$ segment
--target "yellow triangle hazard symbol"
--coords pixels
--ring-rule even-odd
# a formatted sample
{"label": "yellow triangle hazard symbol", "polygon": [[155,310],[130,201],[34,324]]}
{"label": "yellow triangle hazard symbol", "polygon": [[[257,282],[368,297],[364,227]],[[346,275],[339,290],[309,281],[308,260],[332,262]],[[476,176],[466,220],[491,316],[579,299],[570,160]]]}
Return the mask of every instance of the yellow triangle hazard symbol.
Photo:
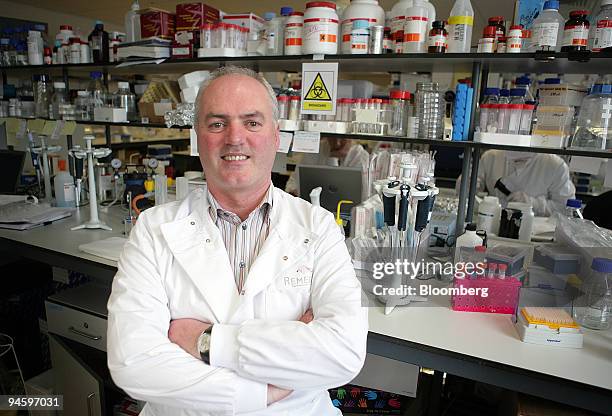
{"label": "yellow triangle hazard symbol", "polygon": [[304,99],[307,100],[328,101],[332,100],[327,88],[324,83],[320,73],[317,74]]}

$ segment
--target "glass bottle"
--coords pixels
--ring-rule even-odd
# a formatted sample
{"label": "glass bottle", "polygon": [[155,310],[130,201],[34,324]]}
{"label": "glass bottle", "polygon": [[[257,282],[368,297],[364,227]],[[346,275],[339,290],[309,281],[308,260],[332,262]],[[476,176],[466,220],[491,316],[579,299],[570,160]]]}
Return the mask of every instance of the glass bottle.
{"label": "glass bottle", "polygon": [[49,118],[57,120],[63,119],[64,110],[67,103],[69,104],[66,94],[65,82],[53,82],[54,92],[51,104],[49,110]]}
{"label": "glass bottle", "polygon": [[99,21],[96,21],[94,29],[88,37],[88,39],[93,59],[93,63],[109,63],[109,37],[108,32],[105,32],[103,22]]}
{"label": "glass bottle", "polygon": [[125,110],[127,114],[127,121],[138,121],[138,114],[136,108],[136,97],[130,90],[128,82],[118,82],[118,90],[113,97],[113,108],[120,108]]}
{"label": "glass bottle", "polygon": [[34,83],[33,87],[34,91],[35,111],[35,116],[39,118],[49,118],[49,105],[51,101],[51,94],[50,81],[48,76],[44,74],[39,75],[34,75]]}

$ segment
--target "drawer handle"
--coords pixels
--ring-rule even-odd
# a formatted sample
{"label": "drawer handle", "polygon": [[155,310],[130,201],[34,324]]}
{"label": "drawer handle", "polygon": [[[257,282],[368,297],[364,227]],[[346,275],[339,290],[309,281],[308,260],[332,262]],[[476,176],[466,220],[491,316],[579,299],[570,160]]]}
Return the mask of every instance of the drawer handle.
{"label": "drawer handle", "polygon": [[96,394],[95,393],[94,391],[87,396],[87,404],[88,416],[93,416],[94,413],[93,410],[92,402]]}
{"label": "drawer handle", "polygon": [[72,332],[76,334],[92,340],[99,340],[103,337],[102,336],[98,336],[92,335],[82,331],[76,329],[72,326],[70,326],[69,329],[70,332]]}

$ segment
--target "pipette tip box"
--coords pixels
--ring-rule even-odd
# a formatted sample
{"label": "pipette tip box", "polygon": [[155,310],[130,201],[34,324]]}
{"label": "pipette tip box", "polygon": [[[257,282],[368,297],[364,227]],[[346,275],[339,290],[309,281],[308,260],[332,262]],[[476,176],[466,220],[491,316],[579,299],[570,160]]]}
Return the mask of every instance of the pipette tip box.
{"label": "pipette tip box", "polygon": [[[535,344],[569,348],[583,348],[583,334],[578,325],[563,309],[555,308],[527,307],[529,308],[521,308],[517,314],[515,326],[520,338],[523,342]],[[553,315],[556,318],[546,318]]]}

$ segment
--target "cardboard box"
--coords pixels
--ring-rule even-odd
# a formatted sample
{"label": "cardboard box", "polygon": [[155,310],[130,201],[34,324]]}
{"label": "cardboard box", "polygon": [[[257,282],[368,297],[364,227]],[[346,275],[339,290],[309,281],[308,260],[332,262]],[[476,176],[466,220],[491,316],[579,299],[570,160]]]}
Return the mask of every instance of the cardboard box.
{"label": "cardboard box", "polygon": [[176,5],[176,30],[199,30],[204,23],[214,23],[220,19],[220,15],[219,10],[203,3],[185,3]]}
{"label": "cardboard box", "polygon": [[265,21],[264,19],[252,13],[242,13],[240,14],[225,14],[222,19],[224,23],[229,23],[248,28],[249,30],[248,40],[255,40],[259,39],[259,32],[264,29]]}
{"label": "cardboard box", "polygon": [[159,9],[155,9],[149,8],[140,14],[141,30],[141,38],[144,39],[155,37],[172,40],[175,32],[175,15],[169,12]]}
{"label": "cardboard box", "polygon": [[160,124],[165,124],[164,116],[166,112],[177,108],[175,103],[165,103],[157,102],[155,103],[139,102],[138,105],[140,115],[143,123]]}

